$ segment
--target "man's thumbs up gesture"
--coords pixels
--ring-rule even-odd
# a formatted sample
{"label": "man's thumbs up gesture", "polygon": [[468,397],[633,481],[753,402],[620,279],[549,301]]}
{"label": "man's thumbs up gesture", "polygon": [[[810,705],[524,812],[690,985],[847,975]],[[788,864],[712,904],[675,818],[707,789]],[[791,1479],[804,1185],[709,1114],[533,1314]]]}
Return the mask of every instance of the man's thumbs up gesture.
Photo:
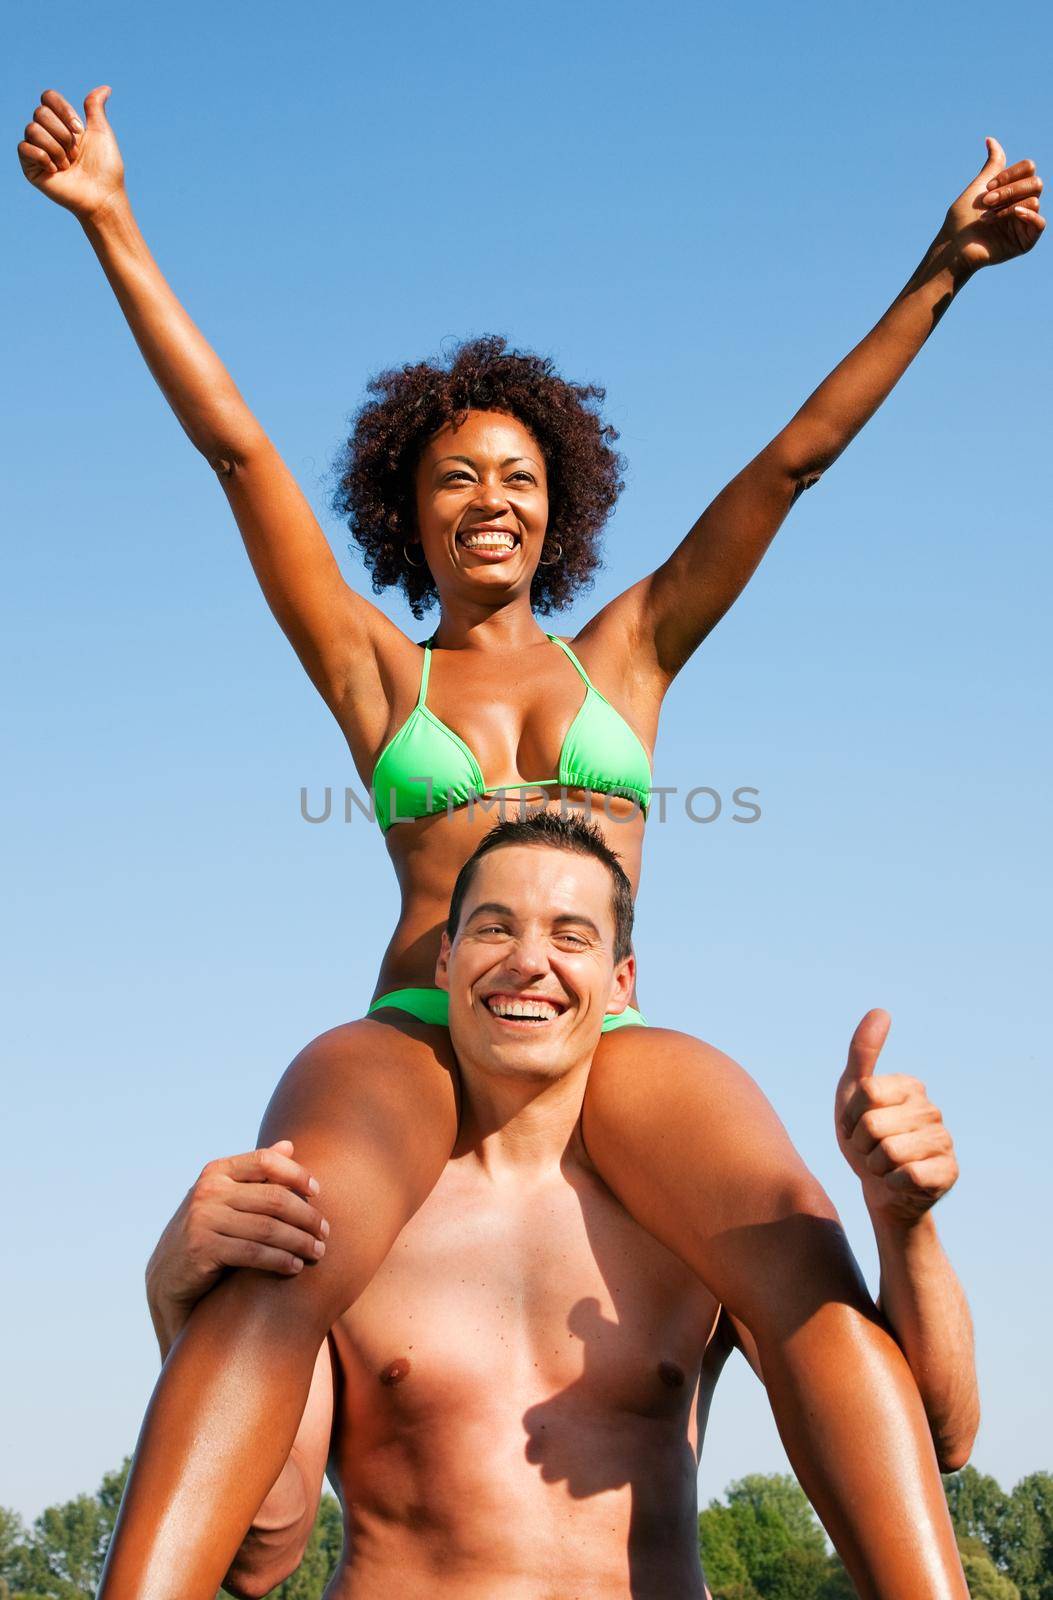
{"label": "man's thumbs up gesture", "polygon": [[941,1112],[929,1100],[922,1082],[904,1075],[876,1076],[878,1059],[892,1020],[883,1010],[871,1010],[860,1022],[850,1043],[847,1062],[835,1095],[835,1125],[840,1149],[862,1183],[865,1201],[872,1216],[913,1224],[955,1184],[959,1171],[951,1136],[943,1124]]}

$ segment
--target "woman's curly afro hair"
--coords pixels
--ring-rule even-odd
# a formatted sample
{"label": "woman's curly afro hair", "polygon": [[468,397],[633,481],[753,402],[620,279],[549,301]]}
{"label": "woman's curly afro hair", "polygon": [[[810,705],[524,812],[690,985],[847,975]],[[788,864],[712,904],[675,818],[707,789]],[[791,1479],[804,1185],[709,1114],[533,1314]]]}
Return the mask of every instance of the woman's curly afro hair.
{"label": "woman's curly afro hair", "polygon": [[622,488],[623,460],[613,447],[619,435],[597,412],[606,395],[603,388],[569,382],[554,372],[552,361],[537,355],[508,349],[504,337],[487,336],[461,342],[444,363],[419,362],[383,372],[368,384],[369,397],[355,417],[353,431],[337,461],[338,480],[333,502],[362,551],[375,594],[393,585],[401,588],[416,619],[438,598],[429,568],[408,564],[404,551],[416,541],[415,470],[424,445],[444,424],[461,422],[472,408],[510,413],[529,429],[544,453],[551,505],[546,540],[563,552],[558,560],[539,566],[532,581],[531,602],[541,615],[565,607],[577,591],[587,588],[599,563],[598,538]]}

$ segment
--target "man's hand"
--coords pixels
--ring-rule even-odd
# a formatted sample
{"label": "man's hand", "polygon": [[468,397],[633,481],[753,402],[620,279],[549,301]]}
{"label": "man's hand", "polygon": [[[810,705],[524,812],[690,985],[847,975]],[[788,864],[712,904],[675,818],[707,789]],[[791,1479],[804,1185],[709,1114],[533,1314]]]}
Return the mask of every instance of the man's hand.
{"label": "man's hand", "polygon": [[947,243],[970,272],[1012,259],[1029,251],[1040,238],[1046,224],[1039,211],[1043,180],[1037,175],[1034,160],[1024,159],[1007,166],[1004,151],[996,139],[986,139],[988,158],[980,172],[950,207],[938,239]]}
{"label": "man's hand", "polygon": [[318,1182],[292,1158],[293,1142],[284,1139],[266,1148],[208,1163],[163,1232],[147,1267],[147,1293],[153,1320],[164,1355],[199,1300],[214,1286],[226,1268],[248,1266],[290,1277],[301,1271],[305,1261],[316,1261],[324,1255],[330,1225],[311,1201],[318,1192]]}
{"label": "man's hand", "polygon": [[860,1021],[850,1044],[847,1063],[838,1085],[835,1100],[835,1124],[839,1146],[850,1166],[860,1179],[871,1216],[911,1225],[927,1212],[956,1182],[959,1170],[952,1139],[937,1107],[932,1104],[921,1081],[904,1075],[875,1076],[878,1059],[892,1020],[883,1010],[872,1010]]}

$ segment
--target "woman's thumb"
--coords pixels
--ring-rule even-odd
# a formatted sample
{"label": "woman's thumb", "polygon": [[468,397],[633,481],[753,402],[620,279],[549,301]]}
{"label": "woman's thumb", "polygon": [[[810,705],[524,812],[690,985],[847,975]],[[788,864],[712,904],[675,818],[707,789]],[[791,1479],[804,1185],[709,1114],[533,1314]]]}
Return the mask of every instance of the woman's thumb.
{"label": "woman's thumb", "polygon": [[989,136],[986,140],[988,158],[979,176],[983,178],[989,179],[1004,170],[1006,163],[1005,152],[997,140]]}
{"label": "woman's thumb", "polygon": [[106,125],[106,117],[104,107],[111,94],[111,88],[107,86],[100,86],[91,91],[84,99],[85,118],[88,127]]}

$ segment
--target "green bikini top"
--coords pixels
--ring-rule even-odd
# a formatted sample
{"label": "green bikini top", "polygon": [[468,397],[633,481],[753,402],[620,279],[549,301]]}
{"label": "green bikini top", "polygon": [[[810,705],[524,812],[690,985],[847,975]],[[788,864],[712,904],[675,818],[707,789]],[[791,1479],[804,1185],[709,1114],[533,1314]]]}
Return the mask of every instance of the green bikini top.
{"label": "green bikini top", "polygon": [[586,686],[585,698],[563,741],[557,776],[522,783],[487,786],[476,757],[464,741],[428,709],[425,701],[430,672],[433,639],[426,640],[420,688],[416,707],[378,757],[372,780],[376,818],[385,834],[394,823],[460,807],[474,798],[504,790],[557,786],[636,799],[645,817],[649,806],[651,770],[647,751],[627,722],[596,689],[567,643],[553,635],[546,636],[566,654]]}

